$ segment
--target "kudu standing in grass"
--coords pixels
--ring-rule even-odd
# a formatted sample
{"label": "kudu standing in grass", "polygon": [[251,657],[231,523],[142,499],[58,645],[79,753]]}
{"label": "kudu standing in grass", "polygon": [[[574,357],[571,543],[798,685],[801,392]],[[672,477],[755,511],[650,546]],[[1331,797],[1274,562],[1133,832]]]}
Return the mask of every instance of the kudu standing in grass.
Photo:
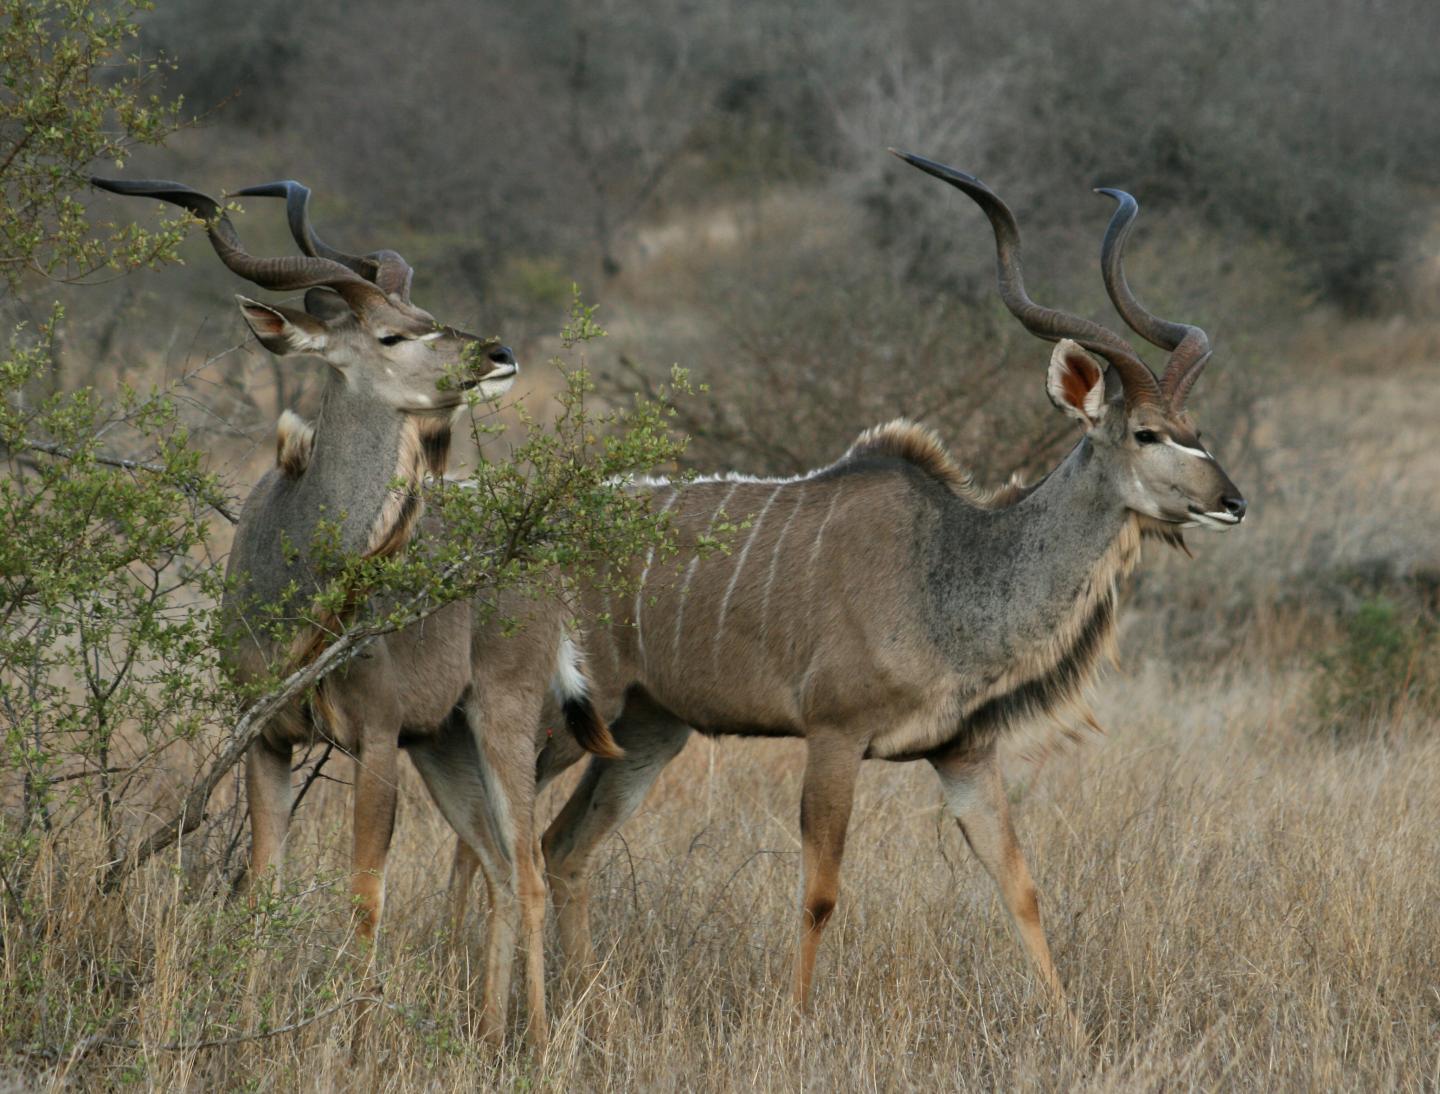
{"label": "kudu standing in grass", "polygon": [[[1029,956],[1055,999],[1065,998],[1041,926],[1036,891],[1010,821],[997,755],[998,739],[1016,724],[1059,713],[1077,699],[1113,634],[1117,585],[1135,566],[1146,533],[1178,544],[1185,527],[1227,528],[1240,522],[1246,503],[1200,439],[1183,403],[1210,351],[1200,328],[1157,320],[1136,303],[1122,275],[1121,251],[1137,206],[1122,193],[1102,251],[1107,286],[1122,316],[1141,334],[1173,351],[1159,381],[1121,337],[1092,322],[1035,304],[1022,285],[1018,229],[1010,210],[979,180],[917,156],[905,160],[962,190],[982,207],[995,230],[1001,297],[1027,330],[1056,343],[1046,391],[1084,433],[1061,465],[1034,486],[981,493],[929,430],[901,421],[870,430],[834,465],[788,480],[735,477],[642,486],[669,516],[679,544],[693,543],[722,520],[744,523],[728,553],[687,553],[637,563],[637,593],[623,604],[593,594],[588,608],[606,623],[587,636],[594,700],[626,755],[594,760],[543,840],[569,975],[593,969],[586,879],[596,849],[635,809],[692,732],[805,738],[807,748],[802,790],[803,898],[792,994],[805,1007],[819,939],[837,901],[840,865],[858,769],[864,759],[929,761],[968,843],[995,881]],[[579,757],[579,751],[557,740],[541,755],[542,779]],[[456,875],[475,866],[462,846]]]}
{"label": "kudu standing in grass", "polygon": [[[237,297],[245,322],[267,349],[280,356],[315,355],[329,364],[319,417],[312,428],[287,412],[281,421],[276,468],[265,475],[245,502],[229,561],[230,588],[224,607],[233,642],[226,655],[228,669],[243,682],[290,671],[317,654],[344,624],[334,616],[317,618],[309,602],[322,583],[312,549],[324,523],[337,529],[341,552],[370,558],[404,551],[423,516],[425,478],[443,473],[463,389],[475,387],[488,399],[510,388],[518,367],[509,348],[436,322],[409,299],[412,270],[395,251],[352,256],[324,245],[308,224],[308,190],[296,182],[270,183],[238,194],[286,197],[291,229],[305,256],[264,258],[248,255],[218,202],[176,182],[96,180],[106,190],[174,202],[202,219],[218,256],[234,273],[269,291],[305,292],[304,311]],[[324,737],[355,757],[352,881],[362,938],[372,941],[382,913],[384,869],[396,811],[398,749],[407,750],[444,816],[483,865],[492,903],[480,1030],[488,1039],[501,1036],[517,934],[523,933],[532,1041],[546,1039],[542,938],[546,890],[534,850],[535,733],[547,689],[554,686],[579,747],[619,755],[588,699],[574,646],[564,633],[562,607],[515,594],[491,603],[457,602],[372,644],[362,657],[323,680],[311,702],[297,702],[273,720],[247,755],[246,779],[252,834],[251,876],[257,881],[280,866],[290,814],[292,750]],[[280,643],[266,624],[275,613],[304,624],[297,639]],[[517,636],[500,634],[506,616],[525,619]]]}

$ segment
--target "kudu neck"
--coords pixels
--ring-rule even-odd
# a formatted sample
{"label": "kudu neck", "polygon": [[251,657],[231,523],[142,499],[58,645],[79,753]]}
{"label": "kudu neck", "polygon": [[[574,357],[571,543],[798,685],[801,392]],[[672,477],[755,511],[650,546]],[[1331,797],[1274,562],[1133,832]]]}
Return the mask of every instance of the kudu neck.
{"label": "kudu neck", "polygon": [[1044,626],[1045,617],[1081,593],[1103,568],[1127,569],[1134,559],[1117,560],[1116,545],[1129,541],[1134,521],[1092,443],[1083,438],[1035,490],[1013,505],[993,510],[978,510],[957,498],[946,526],[946,580],[943,595],[956,610],[972,611],[977,596],[992,608],[996,619],[1019,625]]}
{"label": "kudu neck", "polygon": [[[428,466],[442,465],[450,434],[450,416],[406,414],[353,390],[340,375],[333,375],[326,384],[315,428],[314,450],[297,489],[310,511],[339,526],[339,546],[347,553],[371,554],[398,529],[389,526],[402,519],[411,525],[418,515],[420,487]],[[408,536],[409,528],[399,529]]]}
{"label": "kudu neck", "polygon": [[1044,519],[1064,515],[1066,524],[1080,533],[1089,532],[1104,535],[1107,529],[1112,531],[1129,519],[1129,514],[1110,469],[1090,439],[1083,436],[1056,468],[1045,477],[1013,510],[1030,520],[1044,513]]}
{"label": "kudu neck", "polygon": [[1134,520],[1106,463],[1089,438],[1084,437],[1074,446],[1058,466],[1020,503],[999,512],[1026,533],[1025,539],[1035,545],[1033,556],[1036,564],[1086,569],[1113,544],[1114,539]]}

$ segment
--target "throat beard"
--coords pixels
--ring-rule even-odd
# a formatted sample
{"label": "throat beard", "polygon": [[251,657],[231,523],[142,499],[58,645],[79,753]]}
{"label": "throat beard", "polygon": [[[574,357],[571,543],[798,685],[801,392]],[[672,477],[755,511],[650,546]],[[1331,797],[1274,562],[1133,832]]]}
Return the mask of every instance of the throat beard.
{"label": "throat beard", "polygon": [[406,546],[423,511],[422,488],[426,475],[442,476],[446,469],[452,433],[449,417],[407,415],[402,426],[396,469],[393,477],[403,484],[399,489],[391,490],[373,524],[365,553],[366,557],[386,557],[397,553]]}

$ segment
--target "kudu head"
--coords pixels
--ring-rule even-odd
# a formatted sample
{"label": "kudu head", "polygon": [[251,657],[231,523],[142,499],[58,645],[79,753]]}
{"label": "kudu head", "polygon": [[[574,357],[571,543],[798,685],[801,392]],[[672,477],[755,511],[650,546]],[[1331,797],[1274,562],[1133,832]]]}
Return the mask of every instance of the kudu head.
{"label": "kudu head", "polygon": [[1199,431],[1183,404],[1211,352],[1207,335],[1199,327],[1159,319],[1141,306],[1129,288],[1123,269],[1123,250],[1139,207],[1131,196],[1119,190],[1101,190],[1119,202],[1102,244],[1102,267],[1107,291],[1121,316],[1136,333],[1170,353],[1163,375],[1158,379],[1123,338],[1095,322],[1034,303],[1026,292],[1022,275],[1019,231],[1013,214],[1001,199],[977,178],[922,157],[896,152],[905,161],[963,191],[977,203],[989,218],[996,238],[999,287],[1003,302],[1029,331],[1056,344],[1048,371],[1047,392],[1056,406],[1082,424],[1097,459],[1127,507],[1172,529],[1199,526],[1223,531],[1241,522],[1247,502],[1201,441]]}
{"label": "kudu head", "polygon": [[388,249],[357,257],[328,246],[316,236],[308,217],[309,190],[296,181],[273,182],[240,190],[234,195],[285,197],[290,228],[304,256],[258,257],[246,252],[223,207],[213,198],[173,181],[92,179],[95,186],[119,194],[154,198],[180,205],[202,220],[214,249],[229,269],[260,287],[277,292],[305,292],[303,310],[236,297],[243,317],[262,345],[279,356],[306,354],[322,357],[350,392],[403,413],[432,414],[451,411],[463,403],[462,390],[477,387],[484,398],[498,397],[511,386],[519,369],[512,351],[495,339],[484,339],[440,323],[408,299],[413,271],[400,255]]}

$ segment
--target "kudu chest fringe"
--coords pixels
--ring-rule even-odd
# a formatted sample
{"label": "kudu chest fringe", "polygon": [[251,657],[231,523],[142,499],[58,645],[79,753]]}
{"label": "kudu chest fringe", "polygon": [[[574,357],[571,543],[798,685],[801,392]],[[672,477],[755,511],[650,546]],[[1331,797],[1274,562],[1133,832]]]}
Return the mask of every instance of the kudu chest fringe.
{"label": "kudu chest fringe", "polygon": [[1082,584],[1078,595],[1046,642],[1022,648],[1013,663],[963,705],[955,746],[967,748],[983,744],[989,735],[1027,729],[1035,733],[1023,750],[1032,758],[1040,758],[1061,740],[1077,740],[1084,727],[1101,731],[1085,697],[1088,686],[1096,679],[1102,656],[1116,662],[1115,626],[1119,587],[1140,561],[1142,535],[1137,519],[1127,519]]}

